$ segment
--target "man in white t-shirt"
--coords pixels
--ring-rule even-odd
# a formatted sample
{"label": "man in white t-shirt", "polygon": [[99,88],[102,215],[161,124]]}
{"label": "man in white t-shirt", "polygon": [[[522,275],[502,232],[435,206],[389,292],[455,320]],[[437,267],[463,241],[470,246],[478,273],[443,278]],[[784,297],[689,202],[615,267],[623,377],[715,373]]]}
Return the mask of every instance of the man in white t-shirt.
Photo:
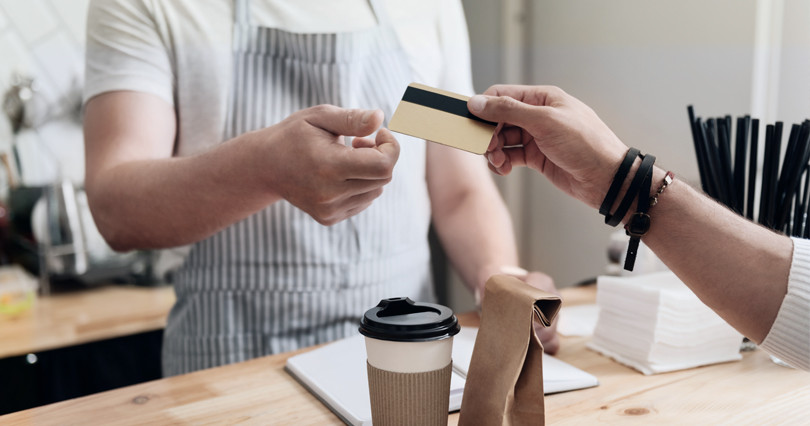
{"label": "man in white t-shirt", "polygon": [[[421,300],[433,299],[427,233],[431,218],[448,257],[472,291],[479,289],[488,277],[518,263],[510,218],[481,157],[392,133],[382,128],[408,83],[415,81],[462,93],[472,93],[466,29],[459,0],[404,2],[392,0],[286,1],[92,0],[88,21],[85,132],[87,160],[86,189],[95,220],[111,247],[124,250],[192,245],[189,254],[175,276],[177,302],[169,317],[164,340],[164,374],[173,375],[328,341],[355,333],[359,316],[384,297],[405,296]],[[524,277],[530,284],[554,292],[550,277],[533,271]],[[552,328],[541,335],[550,353],[556,351],[557,341]],[[344,145],[344,136],[355,138]]]}

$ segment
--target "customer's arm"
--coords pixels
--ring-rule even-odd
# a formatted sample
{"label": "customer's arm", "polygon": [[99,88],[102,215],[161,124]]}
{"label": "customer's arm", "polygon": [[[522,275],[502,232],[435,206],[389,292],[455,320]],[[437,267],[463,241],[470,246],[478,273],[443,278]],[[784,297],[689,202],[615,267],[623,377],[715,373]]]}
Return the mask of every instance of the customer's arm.
{"label": "customer's arm", "polygon": [[[764,339],[773,324],[786,293],[793,246],[791,239],[752,222],[735,213],[677,179],[659,197],[659,203],[650,209],[652,224],[649,232],[641,240],[709,306],[728,322],[746,336],[759,343]],[[663,181],[663,170],[656,169],[654,183]]]}
{"label": "customer's arm", "polygon": [[[764,339],[773,324],[787,291],[788,274],[791,266],[792,244],[790,239],[744,219],[676,179],[660,196],[658,204],[650,209],[652,227],[642,239],[703,301],[743,334],[758,342]],[[491,147],[490,160],[492,169],[500,173],[508,173],[512,166],[527,165],[541,172],[563,191],[595,208],[599,207],[627,148],[589,107],[555,87],[495,86],[487,91],[488,97],[474,97],[468,104],[472,112],[488,120],[506,123]],[[663,181],[664,169],[655,168],[652,191]],[[524,144],[524,148],[501,149],[503,145],[519,144]]]}

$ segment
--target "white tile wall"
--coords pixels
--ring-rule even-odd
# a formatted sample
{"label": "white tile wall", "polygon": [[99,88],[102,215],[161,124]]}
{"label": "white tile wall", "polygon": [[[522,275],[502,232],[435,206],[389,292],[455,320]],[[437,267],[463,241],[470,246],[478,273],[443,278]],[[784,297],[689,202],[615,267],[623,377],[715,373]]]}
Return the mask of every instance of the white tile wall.
{"label": "white tile wall", "polygon": [[1,9],[0,11],[0,31],[4,30],[5,28],[8,24],[8,19],[5,14]]}
{"label": "white tile wall", "polygon": [[[34,78],[41,99],[54,106],[74,103],[73,98],[80,95],[75,86],[83,81],[85,29],[88,0],[0,0],[0,83],[0,98],[9,89],[14,73],[21,73]],[[83,174],[83,148],[80,135],[81,123],[77,120],[71,121],[59,120],[62,135],[70,134],[69,138],[59,137],[60,132],[48,131],[30,131],[20,137],[19,154],[30,157],[22,160],[29,170],[21,170],[26,184],[33,185],[47,183],[56,178],[57,168],[42,150],[50,146],[58,146],[58,156],[62,162],[61,166],[63,175],[80,178]],[[0,139],[0,150],[10,145],[10,141]],[[7,134],[0,133],[0,138],[10,138]]]}
{"label": "white tile wall", "polygon": [[83,46],[85,42],[86,22],[87,8],[90,0],[51,0],[50,2],[55,9],[57,14],[75,41]]}
{"label": "white tile wall", "polygon": [[[41,72],[42,79],[49,81],[57,92],[52,95],[63,96],[68,93],[72,87],[78,84],[77,80],[81,79],[83,67],[83,58],[66,32],[59,32],[37,44],[31,50],[31,54],[36,60],[36,65]],[[52,101],[57,101],[59,97],[51,97]]]}
{"label": "white tile wall", "polygon": [[11,76],[15,73],[34,74],[36,71],[32,57],[28,48],[18,33],[11,31],[4,31],[0,36],[0,58],[4,58],[0,65],[0,80],[3,84],[2,90],[3,94],[12,80]]}
{"label": "white tile wall", "polygon": [[48,3],[43,0],[0,0],[0,5],[5,11],[13,23],[15,28],[27,43],[34,43],[44,37],[51,32],[58,30],[58,22],[53,10]]}

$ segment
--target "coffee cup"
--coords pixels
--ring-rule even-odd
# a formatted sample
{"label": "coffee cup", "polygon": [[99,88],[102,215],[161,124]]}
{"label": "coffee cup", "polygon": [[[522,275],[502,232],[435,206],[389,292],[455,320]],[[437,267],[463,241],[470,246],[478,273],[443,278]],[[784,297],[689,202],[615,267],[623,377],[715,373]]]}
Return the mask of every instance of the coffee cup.
{"label": "coffee cup", "polygon": [[363,316],[359,330],[365,337],[370,398],[371,402],[372,422],[375,426],[396,425],[446,425],[448,416],[450,383],[452,368],[451,358],[453,337],[460,329],[457,319],[450,308],[433,303],[417,303],[406,297],[382,299],[377,306],[368,310]]}

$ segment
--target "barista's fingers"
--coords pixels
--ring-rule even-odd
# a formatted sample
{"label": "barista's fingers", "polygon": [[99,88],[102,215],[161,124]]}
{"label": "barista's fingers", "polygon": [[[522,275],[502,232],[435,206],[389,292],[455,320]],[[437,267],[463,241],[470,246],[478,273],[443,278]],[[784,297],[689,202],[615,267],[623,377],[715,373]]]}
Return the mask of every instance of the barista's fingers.
{"label": "barista's fingers", "polygon": [[369,138],[363,137],[357,137],[352,140],[352,147],[355,148],[372,148],[376,146],[376,145],[375,141]]}
{"label": "barista's fingers", "polygon": [[368,142],[364,141],[357,142],[364,147],[355,147],[354,149],[337,152],[340,157],[336,160],[341,164],[343,174],[348,178],[359,179],[392,179],[393,171],[399,156],[400,148],[398,141],[388,129],[379,129],[373,145],[365,146]]}
{"label": "barista's fingers", "polygon": [[500,137],[500,135],[504,126],[503,123],[499,123],[496,128],[491,139],[490,143],[487,148],[487,152],[491,152],[497,150],[502,149],[503,145],[503,141]]}
{"label": "barista's fingers", "polygon": [[500,170],[505,164],[508,159],[507,155],[505,154],[503,150],[495,150],[497,151],[489,152],[485,154],[490,165],[496,169]]}
{"label": "barista's fingers", "polygon": [[336,135],[357,136],[365,136],[370,134],[381,126],[383,119],[383,112],[379,110],[345,109],[332,105],[324,104],[311,107],[301,112],[308,123],[316,127],[323,129]]}

